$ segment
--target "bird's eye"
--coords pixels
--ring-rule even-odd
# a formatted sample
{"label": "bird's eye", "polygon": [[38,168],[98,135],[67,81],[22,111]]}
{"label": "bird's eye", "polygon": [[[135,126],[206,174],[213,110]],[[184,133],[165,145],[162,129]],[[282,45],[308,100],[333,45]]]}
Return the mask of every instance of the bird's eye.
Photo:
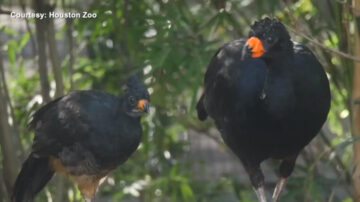
{"label": "bird's eye", "polygon": [[269,44],[273,43],[274,39],[272,37],[268,37],[266,40],[268,44],[269,42]]}
{"label": "bird's eye", "polygon": [[134,97],[132,96],[130,96],[129,99],[130,104],[133,105],[134,105],[136,101]]}

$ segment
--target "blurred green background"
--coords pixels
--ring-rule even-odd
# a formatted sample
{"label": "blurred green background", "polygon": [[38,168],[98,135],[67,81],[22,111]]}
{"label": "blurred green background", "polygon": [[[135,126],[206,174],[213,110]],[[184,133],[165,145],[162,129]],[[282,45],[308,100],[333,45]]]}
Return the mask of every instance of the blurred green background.
{"label": "blurred green background", "polygon": [[[0,146],[0,201],[8,201],[12,184],[24,159],[29,153],[34,133],[27,131],[27,123],[31,114],[48,101],[72,90],[99,89],[121,96],[125,79],[133,73],[141,74],[151,93],[151,113],[143,119],[144,136],[139,149],[125,164],[112,173],[102,186],[97,196],[97,201],[154,202],[196,201],[201,202],[254,202],[256,198],[240,162],[223,144],[211,121],[198,122],[194,106],[202,90],[203,77],[211,57],[222,44],[231,40],[247,36],[251,23],[265,16],[277,17],[288,27],[293,40],[307,45],[314,51],[326,70],[331,83],[332,107],[328,120],[315,140],[303,151],[281,201],[341,201],[345,202],[360,201],[360,168],[355,166],[360,157],[360,146],[357,141],[360,135],[359,120],[360,109],[356,108],[354,97],[360,90],[360,75],[355,70],[360,68],[354,60],[360,60],[360,51],[356,50],[359,18],[356,1],[342,0],[170,0],[105,0],[101,1],[45,0],[1,0],[0,5]],[[55,177],[39,195],[37,201],[70,202],[83,201],[75,185],[60,177]],[[43,20],[13,18],[8,11],[21,12],[48,12],[52,10],[58,13],[88,11],[98,17],[87,19],[70,19],[60,18]],[[278,162],[270,160],[264,164],[267,192],[272,192],[275,185]]]}

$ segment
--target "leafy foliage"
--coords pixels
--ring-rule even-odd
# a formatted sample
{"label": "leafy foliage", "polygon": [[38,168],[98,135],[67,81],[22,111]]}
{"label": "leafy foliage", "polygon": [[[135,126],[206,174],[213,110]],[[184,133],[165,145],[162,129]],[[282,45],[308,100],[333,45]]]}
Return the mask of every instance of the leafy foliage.
{"label": "leafy foliage", "polygon": [[[69,70],[70,62],[67,55],[62,62],[62,67],[66,92],[70,90],[70,78],[75,82],[74,89],[85,89],[92,88],[105,90],[114,94],[121,94],[124,81],[132,73],[141,74],[149,87],[151,94],[151,114],[143,120],[144,134],[141,146],[128,162],[114,172],[106,182],[99,197],[113,201],[138,199],[144,201],[256,201],[250,186],[241,183],[232,176],[226,176],[216,180],[209,176],[206,180],[197,178],[192,171],[192,165],[197,162],[188,162],[184,160],[190,143],[184,134],[189,130],[200,130],[212,125],[197,122],[194,108],[202,83],[206,67],[212,56],[221,45],[227,41],[241,37],[246,37],[251,22],[266,15],[277,17],[289,26],[331,47],[348,53],[351,30],[352,15],[346,10],[349,3],[340,1],[316,1],[312,0],[282,1],[190,0],[167,0],[117,1],[106,0],[87,3],[81,0],[71,5],[72,1],[65,1],[65,10],[72,8],[79,12],[84,10],[95,13],[99,16],[94,19],[79,19],[74,21],[75,53],[76,60],[73,73]],[[327,126],[333,136],[330,144],[311,155],[309,165],[297,167],[297,175],[290,180],[288,190],[283,199],[285,201],[327,201],[332,197],[333,201],[353,201],[348,194],[334,192],[335,186],[347,191],[349,184],[344,173],[349,172],[351,165],[351,149],[352,143],[349,117],[353,70],[353,62],[314,45],[296,33],[292,33],[296,40],[309,45],[320,58],[331,79],[332,101],[332,108]],[[33,139],[26,127],[29,115],[37,109],[41,103],[39,76],[35,67],[36,58],[23,56],[30,45],[30,33],[12,29],[4,26],[1,33],[9,39],[3,45],[9,66],[6,70],[9,90],[14,109],[14,124],[17,128],[25,151],[29,151]],[[323,175],[319,163],[338,170],[340,174],[334,178]],[[68,42],[65,33],[69,28],[66,23],[57,36],[57,41]],[[81,199],[80,193],[71,187],[69,193],[69,201],[77,201]],[[335,155],[343,165],[340,170],[333,157]],[[40,197],[43,202],[47,197],[44,191]],[[54,185],[49,185],[50,192],[54,192]],[[51,84],[55,75],[50,75]],[[348,20],[350,24],[344,24],[344,20]],[[51,85],[53,92],[56,85]]]}

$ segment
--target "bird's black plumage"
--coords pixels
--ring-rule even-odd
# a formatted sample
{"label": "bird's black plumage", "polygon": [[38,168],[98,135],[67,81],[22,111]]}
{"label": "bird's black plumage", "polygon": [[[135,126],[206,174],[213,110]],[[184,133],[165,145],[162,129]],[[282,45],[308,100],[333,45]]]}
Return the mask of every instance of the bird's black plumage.
{"label": "bird's black plumage", "polygon": [[[95,191],[99,180],[103,177],[110,171],[127,160],[127,159],[136,149],[140,142],[142,134],[142,128],[140,122],[140,117],[148,108],[149,95],[146,87],[137,77],[133,76],[128,80],[126,94],[121,98],[104,92],[95,90],[81,91],[75,91],[68,94],[49,103],[38,110],[33,116],[33,118],[29,125],[30,129],[35,130],[35,136],[32,148],[32,152],[29,157],[25,162],[15,184],[14,188],[13,201],[17,202],[32,201],[35,194],[43,188],[54,172],[62,172],[76,182],[85,197],[92,198],[91,193]],[[89,176],[89,182],[94,184],[95,190],[90,191],[86,190],[88,186],[83,179],[77,179],[81,176]],[[25,184],[29,181],[42,181],[37,183],[37,187],[31,187],[31,184]],[[141,101],[142,105],[138,105]]]}
{"label": "bird's black plumage", "polygon": [[[251,182],[255,188],[262,186],[264,178],[260,169],[260,163],[269,158],[275,158],[283,160],[280,170],[281,177],[287,178],[292,172],[297,155],[318,133],[326,119],[330,106],[330,93],[328,80],[322,66],[311,51],[303,45],[292,42],[288,33],[283,25],[277,20],[266,18],[254,24],[249,35],[249,39],[242,39],[231,41],[219,49],[212,59],[205,75],[205,81],[204,92],[197,105],[199,119],[204,120],[208,115],[213,119],[225,142],[240,159],[250,176]],[[251,56],[252,50],[248,42],[252,37],[260,41],[266,51],[259,57]]]}

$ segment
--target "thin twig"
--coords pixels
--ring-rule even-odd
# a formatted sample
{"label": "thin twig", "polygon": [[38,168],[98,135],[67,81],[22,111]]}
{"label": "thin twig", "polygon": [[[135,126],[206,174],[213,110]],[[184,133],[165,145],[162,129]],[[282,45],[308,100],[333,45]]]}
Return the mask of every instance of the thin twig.
{"label": "thin twig", "polygon": [[[328,138],[329,134],[330,135],[328,130],[321,129],[323,130],[320,131],[320,135],[322,139],[326,145],[328,149],[327,150],[329,151],[329,155],[332,153],[334,153],[334,159],[336,162],[337,163],[333,165],[336,167],[333,167],[334,171],[337,173],[338,177],[337,183],[338,185],[343,178],[345,182],[344,186],[344,190],[350,195],[351,195],[351,188],[350,189],[349,185],[351,186],[351,175],[347,168],[347,167],[343,162],[341,158],[338,154],[334,146],[333,146]],[[337,165],[340,167],[341,171],[338,168],[337,170]],[[334,189],[334,188],[335,187],[331,188]]]}
{"label": "thin twig", "polygon": [[[30,27],[29,19],[27,18],[25,18],[25,22],[26,28],[28,32],[30,35],[30,40],[32,45],[32,49],[33,53],[36,53],[37,52],[37,48],[33,33]],[[24,14],[25,12],[26,14],[26,6],[24,0],[20,0],[19,3]]]}
{"label": "thin twig", "polygon": [[312,43],[312,44],[317,46],[325,50],[336,54],[345,58],[353,60],[355,62],[356,62],[360,63],[360,58],[355,56],[338,50],[328,47],[306,35],[300,31],[298,30],[296,30],[287,25],[285,25],[287,28],[289,30],[294,33],[294,34],[302,37],[306,39]]}
{"label": "thin twig", "polygon": [[2,14],[6,15],[10,15],[11,13],[11,11],[7,11],[7,10],[0,9],[0,16]]}
{"label": "thin twig", "polygon": [[342,170],[345,174],[345,179],[348,184],[351,184],[351,175],[346,166],[343,162],[342,160],[337,153],[334,147],[326,134],[330,132],[328,132],[323,129],[320,131],[320,135],[322,139],[326,145],[330,150],[330,152],[334,152],[335,153],[335,157],[334,158],[337,163],[341,168]]}
{"label": "thin twig", "polygon": [[[301,31],[295,28],[295,29],[288,25],[284,24],[285,27],[296,35],[300,36],[306,39],[312,43],[312,44],[321,48],[329,52],[331,52],[348,59],[350,59],[356,62],[360,63],[360,58],[355,56],[338,50],[328,47],[317,41],[308,36]],[[295,23],[296,21],[292,14],[292,10],[290,6],[286,0],[282,1],[282,2],[286,8],[289,16],[292,22]]]}

